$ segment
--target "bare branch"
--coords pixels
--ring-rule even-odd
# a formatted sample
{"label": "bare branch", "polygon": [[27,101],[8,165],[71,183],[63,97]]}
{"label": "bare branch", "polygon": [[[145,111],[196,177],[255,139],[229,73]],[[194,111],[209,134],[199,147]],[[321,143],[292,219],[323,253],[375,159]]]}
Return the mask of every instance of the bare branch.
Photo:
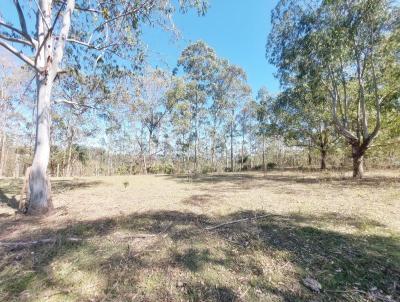
{"label": "bare branch", "polygon": [[40,72],[40,71],[36,66],[33,60],[31,59],[20,51],[15,48],[6,42],[1,40],[0,41],[0,46],[2,46],[10,52],[19,58],[30,66],[34,68],[36,71]]}
{"label": "bare branch", "polygon": [[121,44],[119,43],[113,43],[106,45],[100,46],[96,46],[89,43],[85,42],[72,38],[68,38],[67,41],[68,42],[69,42],[81,45],[86,47],[90,49],[101,50],[103,50],[110,47],[115,46]]}
{"label": "bare branch", "polygon": [[38,12],[39,11],[43,21],[44,21],[45,24],[48,30],[50,29],[49,23],[48,25],[47,22],[43,12],[40,6],[37,1],[38,0],[35,0],[35,2],[38,8]]}
{"label": "bare branch", "polygon": [[23,44],[28,46],[32,46],[32,45],[29,41],[22,39],[12,37],[2,34],[0,34],[0,38],[2,38],[3,39],[11,42]]}
{"label": "bare branch", "polygon": [[259,219],[274,216],[271,214],[267,214],[265,215],[257,216],[240,219],[219,224],[214,226],[207,227],[204,229],[210,231],[221,227],[238,223],[242,222],[255,220]]}
{"label": "bare branch", "polygon": [[65,99],[57,99],[53,101],[55,102],[53,103],[60,104],[66,104],[71,106],[76,109],[78,109],[80,107],[88,108],[92,109],[96,109],[95,107],[88,105],[84,104],[80,104],[76,102],[67,100]]}
{"label": "bare branch", "polygon": [[18,34],[23,37],[24,37],[31,42],[30,46],[35,47],[37,41],[27,34],[26,34],[22,31],[0,20],[0,26],[2,26]]}
{"label": "bare branch", "polygon": [[29,38],[31,37],[29,36],[26,24],[26,21],[21,7],[19,3],[19,0],[14,0],[14,4],[17,10],[20,24],[22,32],[24,33],[24,37]]}
{"label": "bare branch", "polygon": [[57,71],[60,65],[64,52],[65,43],[68,37],[69,32],[70,30],[72,14],[75,6],[75,0],[67,0],[67,5],[66,3],[65,11],[63,16],[62,25],[60,32],[60,36],[58,40],[58,44],[55,50],[53,62],[54,62],[55,72]]}

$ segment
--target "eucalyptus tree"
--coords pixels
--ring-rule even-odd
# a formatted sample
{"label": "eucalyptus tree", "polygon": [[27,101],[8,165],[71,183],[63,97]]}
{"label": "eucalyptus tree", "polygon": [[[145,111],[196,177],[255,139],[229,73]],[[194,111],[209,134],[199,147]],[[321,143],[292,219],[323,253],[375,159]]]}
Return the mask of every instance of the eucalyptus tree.
{"label": "eucalyptus tree", "polygon": [[236,121],[238,113],[245,101],[249,97],[251,90],[247,83],[247,76],[244,70],[239,66],[231,64],[226,60],[221,60],[220,58],[218,66],[218,73],[213,85],[214,95],[214,100],[213,109],[218,108],[217,113],[224,118],[226,124],[225,126],[228,130],[230,141],[230,168],[233,173],[234,167],[234,139],[236,127]]}
{"label": "eucalyptus tree", "polygon": [[[166,27],[174,11],[174,6],[171,0],[142,0],[136,1],[122,0],[118,1],[104,0],[85,1],[81,0],[50,0],[26,1],[21,5],[19,0],[13,1],[18,18],[16,22],[4,19],[10,13],[4,11],[2,5],[0,23],[0,46],[16,56],[35,71],[37,91],[36,112],[36,133],[35,152],[29,179],[30,196],[28,214],[40,214],[49,211],[52,207],[48,185],[48,178],[46,173],[50,155],[50,131],[51,97],[54,80],[62,72],[64,67],[62,63],[66,47],[68,56],[74,58],[80,68],[92,68],[105,60],[119,58],[140,63],[143,57],[140,36],[140,26],[144,23]],[[203,1],[182,0],[180,4],[183,11],[196,5],[200,13],[204,12],[207,4]]]}
{"label": "eucalyptus tree", "polygon": [[[26,93],[29,89],[28,85],[32,74],[27,69],[20,66],[15,62],[14,58],[10,55],[0,50],[0,177],[4,174],[7,157],[12,145],[10,139],[12,135],[14,138],[23,136],[24,132],[22,130],[20,125],[24,125],[29,126],[28,119],[31,116],[24,115],[23,112],[28,112],[30,108],[29,103],[30,99],[28,93]],[[23,141],[18,140],[20,144]]]}
{"label": "eucalyptus tree", "polygon": [[[187,82],[189,82],[186,88],[188,101],[190,99],[190,107],[194,132],[194,155],[195,169],[197,169],[197,162],[199,142],[199,133],[203,125],[205,120],[202,116],[204,115],[207,98],[212,92],[212,86],[216,77],[219,62],[216,54],[214,50],[202,41],[197,41],[184,49],[178,61],[178,67],[182,67],[185,73]],[[213,146],[215,137],[212,136]]]}
{"label": "eucalyptus tree", "polygon": [[60,76],[60,80],[56,81],[53,94],[54,98],[54,104],[52,110],[52,122],[54,125],[51,132],[52,144],[57,144],[61,147],[58,151],[63,153],[63,157],[55,163],[57,177],[60,173],[60,168],[64,169],[63,176],[72,176],[72,166],[73,160],[77,158],[79,154],[76,147],[78,141],[94,135],[98,129],[99,125],[97,112],[105,113],[104,105],[109,102],[110,97],[107,92],[107,88],[103,80],[95,75],[85,76],[79,73],[71,72]]}
{"label": "eucalyptus tree", "polygon": [[279,132],[283,137],[289,146],[295,146],[318,150],[320,154],[320,169],[324,171],[327,167],[326,161],[328,152],[332,151],[338,142],[338,136],[335,131],[330,112],[326,110],[329,106],[328,101],[324,95],[318,95],[318,88],[296,87],[292,89],[287,89],[280,94],[276,99],[272,107],[276,122],[275,123]]}
{"label": "eucalyptus tree", "polygon": [[282,84],[293,87],[296,78],[304,78],[308,81],[320,80],[330,101],[331,115],[336,129],[352,148],[353,177],[363,177],[363,157],[380,131],[382,123],[382,103],[393,101],[395,93],[399,91],[398,80],[395,86],[387,75],[394,66],[388,62],[398,64],[395,52],[385,52],[385,46],[398,25],[399,14],[394,2],[387,0],[367,1],[363,0],[349,1],[320,1],[281,0],[273,12],[272,29],[267,47],[270,61],[278,67]]}
{"label": "eucalyptus tree", "polygon": [[[138,78],[138,92],[134,103],[132,107],[133,112],[148,131],[147,149],[149,162],[152,163],[152,158],[160,152],[157,150],[159,138],[157,135],[164,121],[167,122],[166,118],[173,108],[175,101],[174,99],[168,97],[168,93],[172,86],[172,77],[168,72],[158,69],[147,68],[144,74]],[[156,146],[155,150],[153,150],[153,146]]]}
{"label": "eucalyptus tree", "polygon": [[192,116],[190,99],[187,96],[187,83],[185,83],[183,79],[177,78],[174,82],[172,87],[168,93],[168,98],[172,100],[170,101],[175,103],[175,106],[174,106],[170,116],[170,121],[175,139],[175,143],[176,153],[178,160],[181,160],[185,170],[186,168],[186,163],[189,162],[189,150],[191,142],[190,140],[191,136],[192,128]]}
{"label": "eucalyptus tree", "polygon": [[262,137],[262,165],[264,173],[266,172],[266,157],[265,153],[266,143],[266,137],[269,135],[271,127],[271,117],[272,113],[271,110],[273,103],[273,98],[266,87],[261,87],[257,93],[256,102],[257,100],[256,107],[257,133]]}
{"label": "eucalyptus tree", "polygon": [[250,156],[251,147],[246,151],[246,136],[250,142],[253,123],[252,123],[255,116],[255,112],[254,111],[255,107],[254,100],[248,98],[240,110],[237,117],[237,121],[239,125],[239,130],[241,138],[240,165],[240,170],[244,170],[244,165],[246,161],[251,161],[251,154]]}

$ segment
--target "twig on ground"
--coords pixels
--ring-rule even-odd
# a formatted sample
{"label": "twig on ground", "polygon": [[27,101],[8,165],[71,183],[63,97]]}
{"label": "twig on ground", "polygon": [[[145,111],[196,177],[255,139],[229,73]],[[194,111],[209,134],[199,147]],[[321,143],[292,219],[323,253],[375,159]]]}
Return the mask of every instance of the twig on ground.
{"label": "twig on ground", "polygon": [[[0,241],[0,246],[13,247],[19,247],[35,245],[39,244],[54,243],[57,241],[57,238],[47,238],[45,239],[36,240],[30,241],[8,242]],[[74,237],[70,237],[68,238],[64,238],[63,240],[71,242],[78,242],[83,240],[84,239]]]}
{"label": "twig on ground", "polygon": [[205,230],[213,230],[224,226],[233,224],[246,221],[255,220],[262,218],[268,217],[273,215],[272,214],[268,214],[266,215],[258,216],[245,218],[237,220],[231,221],[224,223],[219,224],[215,226],[207,227],[206,226]]}

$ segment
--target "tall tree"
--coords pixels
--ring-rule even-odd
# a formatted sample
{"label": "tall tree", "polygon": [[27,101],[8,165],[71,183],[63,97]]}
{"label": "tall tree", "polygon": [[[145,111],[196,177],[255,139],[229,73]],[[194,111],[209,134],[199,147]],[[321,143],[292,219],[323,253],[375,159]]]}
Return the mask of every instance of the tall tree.
{"label": "tall tree", "polygon": [[210,95],[215,77],[218,70],[218,59],[214,50],[203,42],[201,41],[197,41],[184,49],[178,61],[178,67],[182,67],[186,75],[187,81],[190,82],[187,88],[187,97],[190,102],[190,107],[194,132],[193,134],[194,140],[194,156],[195,170],[197,170],[197,166],[200,128],[205,120],[200,118],[204,112],[207,99],[207,95]]}
{"label": "tall tree", "polygon": [[234,167],[234,139],[236,128],[236,124],[237,114],[247,98],[249,97],[251,90],[247,83],[247,76],[244,70],[239,66],[231,64],[226,60],[219,60],[217,77],[214,81],[214,102],[213,107],[218,109],[217,113],[221,116],[224,116],[227,124],[225,125],[229,132],[230,144],[230,169],[233,173]]}
{"label": "tall tree", "polygon": [[[167,0],[145,0],[135,1],[123,0],[119,1],[105,0],[90,1],[76,0],[55,1],[49,0],[28,1],[25,6],[21,5],[19,0],[14,0],[14,4],[18,17],[18,23],[4,20],[5,11],[1,12],[2,16],[0,20],[0,45],[16,56],[33,69],[36,75],[37,96],[36,107],[36,131],[35,152],[29,179],[30,196],[28,214],[40,214],[48,212],[52,207],[50,196],[49,180],[46,173],[50,155],[50,132],[51,96],[54,81],[63,68],[62,63],[67,42],[74,44],[67,48],[67,54],[76,58],[81,68],[91,68],[105,59],[120,57],[128,59],[132,53],[135,61],[142,56],[140,50],[140,24],[145,23],[164,25],[170,20],[174,10],[173,4]],[[195,5],[202,14],[207,6],[204,1],[188,1],[180,1],[182,11]],[[26,18],[30,16],[36,20],[36,27],[30,28],[33,21]],[[90,57],[94,57],[94,62],[86,61]],[[32,7],[34,14],[26,12]]]}
{"label": "tall tree", "polygon": [[[148,155],[148,159],[151,165],[152,158],[160,151],[156,149],[158,145],[158,140],[157,131],[161,128],[163,123],[175,104],[175,100],[171,98],[168,98],[168,92],[172,87],[172,80],[170,75],[166,72],[159,69],[154,69],[148,68],[143,76],[139,77],[138,84],[138,96],[132,108],[134,113],[138,115],[141,122],[146,128],[148,132],[148,143],[147,147]],[[156,148],[152,149],[154,145]]]}
{"label": "tall tree", "polygon": [[392,100],[394,95],[399,89],[398,85],[393,87],[386,75],[392,67],[388,64],[397,54],[384,51],[386,43],[398,25],[398,10],[389,0],[367,1],[363,0],[349,1],[342,0],[336,1],[309,2],[297,0],[281,0],[273,13],[273,28],[269,37],[268,50],[270,61],[278,67],[282,84],[294,86],[293,79],[302,78],[311,81],[319,80],[323,86],[327,96],[330,100],[332,118],[337,130],[351,147],[353,163],[353,177],[363,177],[363,159],[366,152],[380,131],[382,123],[382,103]]}
{"label": "tall tree", "polygon": [[258,91],[256,99],[257,101],[256,111],[257,127],[258,133],[262,139],[262,164],[264,175],[266,172],[266,156],[265,152],[266,144],[266,138],[270,131],[270,122],[271,110],[273,103],[273,99],[266,87],[263,87]]}

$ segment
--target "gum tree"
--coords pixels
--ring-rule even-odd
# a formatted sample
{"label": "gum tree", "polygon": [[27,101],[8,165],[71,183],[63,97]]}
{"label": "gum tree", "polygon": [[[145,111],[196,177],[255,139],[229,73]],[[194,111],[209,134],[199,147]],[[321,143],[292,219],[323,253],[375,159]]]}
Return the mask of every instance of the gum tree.
{"label": "gum tree", "polygon": [[[6,12],[1,9],[0,22],[0,46],[16,56],[35,71],[35,75],[37,95],[36,100],[36,130],[35,151],[29,179],[29,214],[44,214],[52,208],[47,170],[50,154],[51,95],[55,80],[64,69],[63,60],[66,53],[71,60],[64,60],[65,63],[76,62],[79,69],[87,69],[96,67],[107,59],[114,59],[140,62],[143,58],[140,39],[140,24],[149,23],[156,26],[168,27],[175,7],[170,0],[139,0],[135,1],[125,0],[96,0],[90,1],[76,0],[41,0],[27,1],[12,0],[18,17],[17,20],[5,20]],[[183,11],[196,5],[200,13],[204,13],[206,6],[205,1],[195,0],[182,0],[178,2]]]}
{"label": "gum tree", "polygon": [[393,87],[386,75],[393,66],[386,63],[393,61],[397,53],[385,51],[385,46],[398,25],[398,10],[389,0],[367,1],[363,0],[349,1],[321,1],[281,0],[273,12],[272,22],[273,26],[268,42],[268,54],[270,61],[278,67],[282,85],[289,87],[296,86],[296,80],[301,79],[307,82],[319,80],[330,103],[331,115],[337,131],[346,141],[352,150],[353,170],[353,177],[362,177],[364,155],[378,135],[382,124],[382,104],[393,100],[393,95],[399,89],[398,84]]}

